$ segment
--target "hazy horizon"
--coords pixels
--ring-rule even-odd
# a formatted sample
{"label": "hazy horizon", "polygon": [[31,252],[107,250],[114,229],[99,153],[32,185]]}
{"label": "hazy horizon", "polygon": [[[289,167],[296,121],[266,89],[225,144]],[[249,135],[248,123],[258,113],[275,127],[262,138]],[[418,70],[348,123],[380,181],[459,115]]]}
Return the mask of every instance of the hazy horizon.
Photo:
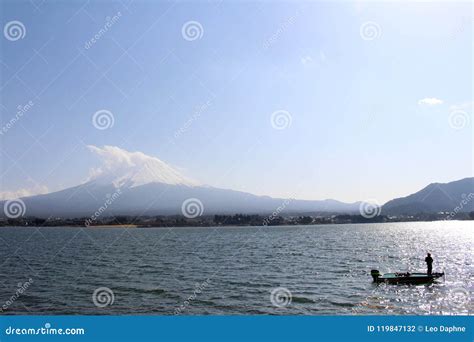
{"label": "hazy horizon", "polygon": [[[137,186],[155,182],[189,186],[210,186],[193,179],[185,176],[172,166],[167,164],[155,157],[146,155],[138,151],[134,152],[126,151],[115,146],[109,146],[99,147],[88,144],[87,148],[101,160],[101,164],[99,167],[90,169],[88,176],[76,185],[85,184],[91,182],[99,182],[99,184],[107,184],[112,183],[119,188],[123,186],[126,180],[134,182],[133,186]],[[31,196],[35,194],[23,193],[24,189],[19,192],[3,192],[3,196],[0,200],[5,200]],[[294,197],[287,197],[296,200],[334,200],[344,202],[336,198],[299,198]],[[388,201],[380,202],[376,199],[359,199],[348,203],[362,202],[368,200],[376,204],[383,205]],[[64,190],[68,188],[51,191],[45,188],[40,190],[37,194],[46,194],[52,192]],[[409,193],[405,194],[399,197],[404,197],[416,192],[429,185],[426,185]],[[255,194],[262,196],[269,196],[265,194]],[[159,165],[149,164],[151,163],[159,163]],[[458,181],[462,179],[455,179],[454,181]]]}
{"label": "hazy horizon", "polygon": [[[332,199],[347,202],[375,199],[381,203],[413,193],[434,182],[445,183],[473,176],[472,83],[472,3],[376,3],[346,2],[278,3],[250,2],[243,4],[219,2],[202,4],[165,2],[42,3],[2,2],[0,18],[4,29],[1,39],[0,199],[56,191],[80,184],[105,167],[112,165],[118,169],[130,161],[122,156],[97,157],[87,146],[111,146],[157,158],[177,170],[184,178],[212,186],[274,197],[315,200]],[[15,26],[20,30],[20,38],[7,29]]]}

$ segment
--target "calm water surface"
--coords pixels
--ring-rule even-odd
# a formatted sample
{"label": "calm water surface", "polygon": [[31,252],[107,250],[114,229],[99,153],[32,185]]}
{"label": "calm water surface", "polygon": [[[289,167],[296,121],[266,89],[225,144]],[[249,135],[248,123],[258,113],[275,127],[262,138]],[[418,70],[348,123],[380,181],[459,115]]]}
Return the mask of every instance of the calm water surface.
{"label": "calm water surface", "polygon": [[[165,228],[137,229],[105,228],[85,229],[64,227],[54,228],[0,228],[0,306],[4,314],[214,314],[298,314],[313,315],[390,314],[472,314],[474,228],[472,222],[446,222],[307,226],[276,227],[194,228]],[[445,279],[428,286],[374,285],[369,274],[372,267],[384,272],[425,270],[424,259],[427,249],[435,256],[434,271],[446,271]],[[275,306],[271,299],[271,291],[280,291],[274,302],[283,306]],[[95,290],[97,305],[110,304],[99,308],[92,300]],[[288,292],[277,288],[286,288],[291,294],[291,302],[287,299]],[[103,287],[109,288],[113,293],[113,297]],[[20,294],[19,285],[25,290]]]}

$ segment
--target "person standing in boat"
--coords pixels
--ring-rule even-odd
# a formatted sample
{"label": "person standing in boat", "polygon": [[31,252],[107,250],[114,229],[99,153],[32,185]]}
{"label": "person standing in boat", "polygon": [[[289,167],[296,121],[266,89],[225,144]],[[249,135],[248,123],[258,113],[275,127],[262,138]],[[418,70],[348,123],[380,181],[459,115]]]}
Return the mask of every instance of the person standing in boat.
{"label": "person standing in boat", "polygon": [[430,275],[432,274],[432,268],[433,258],[432,258],[430,253],[427,253],[427,258],[426,256],[425,261],[427,264],[427,274]]}

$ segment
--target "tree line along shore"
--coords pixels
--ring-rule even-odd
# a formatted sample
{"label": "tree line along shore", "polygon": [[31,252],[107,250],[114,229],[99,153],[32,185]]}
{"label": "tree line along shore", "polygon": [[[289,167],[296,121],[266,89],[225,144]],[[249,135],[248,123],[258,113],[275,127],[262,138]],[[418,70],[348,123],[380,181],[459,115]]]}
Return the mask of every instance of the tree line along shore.
{"label": "tree line along shore", "polygon": [[51,227],[60,226],[89,227],[115,227],[115,226],[144,228],[149,227],[197,227],[240,226],[280,226],[303,225],[330,224],[371,223],[396,222],[427,221],[458,220],[474,220],[474,211],[466,213],[459,213],[453,217],[447,213],[422,213],[414,215],[405,215],[396,216],[378,215],[374,217],[367,217],[355,214],[299,215],[262,215],[256,214],[210,215],[193,218],[187,218],[183,216],[172,215],[168,216],[138,216],[128,215],[99,217],[91,222],[90,217],[72,218],[66,218],[52,217],[48,218],[30,217],[0,219],[0,227],[15,226]]}

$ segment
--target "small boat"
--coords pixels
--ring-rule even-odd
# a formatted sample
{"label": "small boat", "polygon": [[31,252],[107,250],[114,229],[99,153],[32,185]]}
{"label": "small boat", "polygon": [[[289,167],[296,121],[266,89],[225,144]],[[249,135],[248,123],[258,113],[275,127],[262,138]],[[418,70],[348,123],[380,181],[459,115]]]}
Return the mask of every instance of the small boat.
{"label": "small boat", "polygon": [[386,273],[382,275],[378,270],[371,270],[371,275],[375,283],[401,284],[424,284],[433,282],[436,279],[444,276],[444,273],[433,273],[429,275],[426,273],[412,273],[408,272],[402,273]]}

